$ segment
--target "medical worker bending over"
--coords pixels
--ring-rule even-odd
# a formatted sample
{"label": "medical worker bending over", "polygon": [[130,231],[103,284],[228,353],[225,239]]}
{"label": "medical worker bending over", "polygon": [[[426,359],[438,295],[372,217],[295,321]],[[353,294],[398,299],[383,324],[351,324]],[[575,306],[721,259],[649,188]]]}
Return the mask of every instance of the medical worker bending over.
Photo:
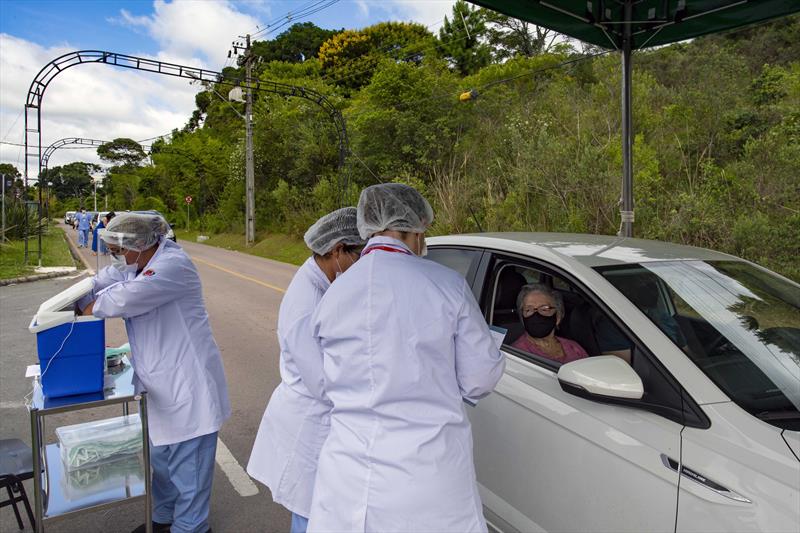
{"label": "medical worker bending over", "polygon": [[477,400],[492,391],[504,371],[504,360],[465,279],[454,271],[418,256],[425,254],[424,233],[434,219],[430,205],[416,190],[405,185],[393,183],[372,186],[361,192],[357,213],[360,235],[369,239],[360,259],[325,294],[313,319],[314,331],[322,350],[325,393],[333,404],[329,435],[321,450],[308,528],[309,532],[486,532],[474,469],[471,429],[462,399]]}
{"label": "medical worker bending over", "polygon": [[[95,278],[92,294],[78,304],[86,306],[83,313],[103,318],[120,317],[124,319],[130,346],[137,390],[146,390],[151,449],[154,532],[203,533],[210,531],[208,519],[218,431],[231,412],[221,356],[209,325],[199,277],[194,264],[178,245],[164,238],[168,227],[161,215],[120,213],[99,234],[111,253],[114,264],[101,270]],[[145,531],[144,524],[134,531]]]}
{"label": "medical worker bending over", "polygon": [[364,244],[357,229],[355,207],[346,207],[324,216],[311,226],[303,238],[313,253],[298,270],[289,286],[280,306],[277,331],[280,348],[280,372],[282,380],[273,393],[262,419],[247,468],[249,474],[269,487],[274,501],[292,511],[291,533],[305,532],[310,508],[319,451],[329,431],[330,403],[323,393],[322,362],[318,345],[312,335],[311,318],[323,296],[336,278],[355,263]]}

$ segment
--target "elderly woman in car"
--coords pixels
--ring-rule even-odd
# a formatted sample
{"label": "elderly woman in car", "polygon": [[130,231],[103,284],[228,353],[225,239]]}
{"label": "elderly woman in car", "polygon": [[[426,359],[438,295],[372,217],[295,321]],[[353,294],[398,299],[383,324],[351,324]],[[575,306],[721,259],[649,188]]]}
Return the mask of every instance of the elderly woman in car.
{"label": "elderly woman in car", "polygon": [[517,298],[517,311],[525,330],[525,334],[515,341],[512,346],[529,353],[561,363],[565,363],[587,357],[587,353],[581,345],[572,340],[556,336],[555,331],[564,316],[563,300],[559,293],[542,284],[529,284],[522,287]]}

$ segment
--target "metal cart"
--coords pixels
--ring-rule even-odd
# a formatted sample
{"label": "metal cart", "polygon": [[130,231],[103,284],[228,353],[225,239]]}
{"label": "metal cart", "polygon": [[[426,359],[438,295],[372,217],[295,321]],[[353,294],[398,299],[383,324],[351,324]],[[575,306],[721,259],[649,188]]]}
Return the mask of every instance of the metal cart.
{"label": "metal cart", "polygon": [[[85,513],[99,511],[144,499],[146,531],[152,533],[151,477],[146,392],[135,393],[133,385],[133,369],[127,358],[123,358],[121,368],[111,367],[105,376],[105,386],[103,392],[58,398],[45,398],[37,378],[34,384],[33,400],[29,410],[31,424],[32,438],[36,532],[44,532],[44,523],[67,518]],[[93,492],[73,494],[67,494],[71,482],[80,481],[67,477],[73,474],[64,470],[58,444],[46,445],[44,438],[45,432],[45,417],[50,415],[95,408],[122,403],[124,415],[129,415],[129,402],[138,402],[142,431],[143,446],[142,461],[137,460],[131,472],[135,475],[124,476],[122,482]]]}

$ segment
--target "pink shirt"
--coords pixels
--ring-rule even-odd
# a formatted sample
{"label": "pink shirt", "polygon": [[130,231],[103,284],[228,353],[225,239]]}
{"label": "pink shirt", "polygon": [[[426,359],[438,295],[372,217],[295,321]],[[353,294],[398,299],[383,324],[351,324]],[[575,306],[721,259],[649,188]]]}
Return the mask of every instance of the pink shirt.
{"label": "pink shirt", "polygon": [[546,354],[542,351],[532,342],[527,334],[523,334],[520,338],[515,341],[512,345],[514,347],[532,354],[559,362],[566,363],[583,358],[588,357],[587,353],[580,344],[572,340],[556,336],[562,348],[565,355],[564,359],[558,359]]}

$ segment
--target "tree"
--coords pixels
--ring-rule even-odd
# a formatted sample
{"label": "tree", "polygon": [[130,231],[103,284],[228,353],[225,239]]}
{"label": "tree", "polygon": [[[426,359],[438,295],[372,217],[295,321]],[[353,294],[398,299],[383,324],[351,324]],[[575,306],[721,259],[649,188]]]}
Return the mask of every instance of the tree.
{"label": "tree", "polygon": [[128,138],[117,138],[110,142],[102,145],[97,149],[98,156],[105,162],[114,164],[116,166],[138,166],[147,156],[140,144],[133,140]]}
{"label": "tree", "polygon": [[423,60],[427,52],[432,52],[435,56],[434,37],[424,26],[415,23],[383,22],[358,31],[347,30],[335,35],[320,46],[319,57],[323,73],[330,78],[338,85],[350,89],[359,89],[368,83],[382,60],[389,59],[399,62],[412,62],[418,64]]}
{"label": "tree", "polygon": [[490,47],[483,41],[486,32],[485,15],[480,9],[472,8],[463,0],[459,0],[454,4],[451,19],[445,17],[444,24],[439,33],[439,38],[444,56],[450,61],[452,67],[463,75],[470,74],[489,64],[491,57]]}
{"label": "tree", "polygon": [[327,30],[320,28],[311,22],[304,22],[295,24],[272,40],[268,41],[255,41],[252,46],[253,53],[265,62],[277,61],[294,62],[301,62],[317,56],[322,44],[342,30]]}
{"label": "tree", "polygon": [[0,175],[5,175],[6,177],[10,177],[16,180],[17,178],[21,177],[21,173],[19,171],[14,165],[7,163],[0,163]]}
{"label": "tree", "polygon": [[511,57],[518,56],[530,57],[536,55],[549,52],[560,34],[548,29],[482,7],[479,11],[486,21],[486,33],[489,43],[493,49],[494,60],[499,62]]}
{"label": "tree", "polygon": [[93,164],[82,162],[73,162],[68,164],[48,169],[47,173],[43,175],[45,179],[51,183],[51,190],[59,200],[65,200],[71,198],[81,198],[90,193],[92,186],[92,174],[99,171],[100,167]]}

